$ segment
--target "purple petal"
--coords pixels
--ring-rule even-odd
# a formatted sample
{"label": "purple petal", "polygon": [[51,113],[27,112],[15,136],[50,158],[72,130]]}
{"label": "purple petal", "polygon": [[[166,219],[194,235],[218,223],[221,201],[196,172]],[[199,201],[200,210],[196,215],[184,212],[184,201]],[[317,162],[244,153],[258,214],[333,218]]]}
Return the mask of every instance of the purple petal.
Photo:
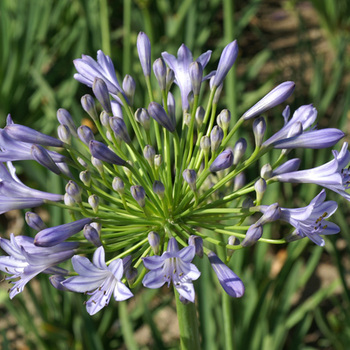
{"label": "purple petal", "polygon": [[133,293],[122,283],[118,281],[115,286],[114,291],[114,297],[116,301],[122,301],[130,298],[133,297]]}
{"label": "purple petal", "polygon": [[218,278],[221,285],[227,294],[233,297],[237,297],[238,298],[243,296],[245,289],[243,283],[235,273],[229,268],[217,257],[215,253],[211,252],[208,255],[209,260]]}
{"label": "purple petal", "polygon": [[165,282],[163,269],[158,269],[148,272],[144,277],[142,283],[146,288],[155,289],[159,288],[164,285]]}
{"label": "purple petal", "polygon": [[143,258],[143,263],[146,268],[150,270],[153,270],[158,269],[162,267],[164,263],[164,258],[160,256],[156,255],[155,256]]}
{"label": "purple petal", "polygon": [[187,263],[190,263],[193,259],[195,255],[195,246],[191,245],[191,246],[186,247],[180,250],[178,254],[178,258],[179,258],[183,261]]}
{"label": "purple petal", "polygon": [[123,261],[122,259],[118,259],[113,261],[112,261],[110,265],[108,266],[108,270],[113,274],[116,280],[120,281],[122,278],[124,270],[123,265]]}
{"label": "purple petal", "polygon": [[194,287],[192,283],[182,283],[178,285],[175,285],[175,287],[180,295],[191,302],[194,303],[195,299],[195,294]]}
{"label": "purple petal", "polygon": [[93,256],[93,264],[98,268],[102,270],[107,270],[107,266],[105,262],[105,252],[103,246],[102,246],[98,248],[97,248]]}

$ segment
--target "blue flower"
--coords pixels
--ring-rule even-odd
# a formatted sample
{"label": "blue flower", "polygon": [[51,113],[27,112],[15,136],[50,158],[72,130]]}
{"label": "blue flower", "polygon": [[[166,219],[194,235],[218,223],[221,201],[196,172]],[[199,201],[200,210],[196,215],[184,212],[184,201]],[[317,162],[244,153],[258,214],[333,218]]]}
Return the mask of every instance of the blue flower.
{"label": "blue flower", "polygon": [[112,96],[116,98],[118,93],[123,93],[118,81],[116,75],[115,69],[112,61],[110,57],[106,55],[100,50],[98,50],[97,55],[97,62],[92,57],[83,54],[81,59],[75,59],[73,62],[78,73],[74,75],[75,79],[91,88],[96,77],[102,79],[106,84],[109,92]]}
{"label": "blue flower", "polygon": [[238,298],[243,296],[245,289],[243,282],[240,279],[234,272],[219,259],[215,253],[211,251],[207,254],[212,267],[216,274],[222,287],[229,296]]}
{"label": "blue flower", "polygon": [[175,238],[171,238],[168,244],[167,251],[162,254],[162,256],[157,256],[147,257],[143,259],[144,266],[151,271],[146,274],[142,282],[145,287],[153,289],[159,288],[166,283],[169,285],[172,281],[179,294],[186,299],[192,302],[195,300],[195,293],[192,281],[198,279],[200,275],[200,273],[196,266],[191,263],[191,262],[195,255],[195,246],[187,246],[179,251],[178,245]]}
{"label": "blue flower", "polygon": [[[21,160],[29,160],[34,158],[31,152],[32,148],[32,143],[25,142],[15,139],[10,136],[8,132],[8,128],[0,129],[0,150],[1,148],[0,157],[0,162],[14,161]],[[61,163],[65,161],[66,157],[56,152],[52,151],[47,151],[51,158],[57,163]],[[7,120],[7,126],[14,125],[14,124],[10,115],[8,115]]]}
{"label": "blue flower", "polygon": [[91,296],[86,305],[87,310],[90,315],[94,315],[109,303],[112,294],[112,292],[116,301],[122,301],[128,299],[134,295],[131,292],[121,281],[124,271],[122,259],[113,260],[107,267],[105,260],[105,252],[103,247],[101,246],[94,252],[92,263],[85,257],[75,255],[72,259],[73,269],[80,275],[71,277],[60,283],[64,286],[64,287],[75,292],[86,293]]}
{"label": "blue flower", "polygon": [[0,163],[0,214],[1,214],[14,209],[21,209],[35,207],[44,203],[44,200],[57,201],[63,200],[63,196],[58,194],[54,194],[33,189],[23,184],[15,174],[15,169],[11,162],[7,162],[7,167],[2,163]]}
{"label": "blue flower", "polygon": [[276,148],[280,149],[301,148],[308,148],[317,149],[330,147],[335,145],[339,140],[346,135],[341,130],[333,128],[329,128],[321,130],[312,129],[305,131],[315,122],[317,115],[317,110],[312,105],[305,105],[298,108],[294,113],[291,119],[287,121],[289,112],[285,118],[286,122],[284,127],[263,143],[262,147],[266,147],[272,145]]}
{"label": "blue flower", "polygon": [[54,247],[48,248],[38,247],[34,245],[33,238],[24,236],[15,236],[11,233],[10,241],[0,237],[0,247],[10,256],[0,256],[0,270],[11,275],[5,279],[19,279],[13,282],[14,286],[9,291],[9,295],[11,299],[16,295],[23,291],[24,286],[35,276],[42,272],[52,274],[67,274],[66,270],[54,266],[60,263],[71,258],[75,253],[74,249],[78,248],[78,243],[71,242],[58,244]]}
{"label": "blue flower", "polygon": [[[340,229],[337,225],[331,222],[325,221],[325,219],[331,216],[337,209],[337,203],[334,201],[325,201],[326,195],[325,190],[322,190],[306,207],[289,209],[287,208],[280,208],[280,219],[285,221],[295,227],[295,230],[287,238],[288,241],[292,241],[300,238],[307,237],[318,245],[323,246],[325,245],[325,240],[319,235],[329,235],[338,233]],[[269,207],[265,206],[262,206],[262,213]]]}
{"label": "blue flower", "polygon": [[[174,71],[175,77],[175,83],[179,86],[181,94],[182,104],[183,110],[188,110],[189,106],[188,97],[189,93],[192,91],[192,87],[190,75],[189,71],[190,65],[193,61],[193,57],[191,52],[183,43],[178,50],[177,54],[177,58],[167,52],[163,52],[162,56],[164,60],[170,68]],[[211,50],[208,51],[199,56],[196,61],[200,63],[203,69],[204,69],[208,62],[211,56]],[[204,78],[205,79],[209,78],[209,75]]]}
{"label": "blue flower", "polygon": [[320,166],[310,169],[285,173],[276,176],[273,178],[281,182],[302,183],[313,183],[329,189],[339,194],[349,201],[350,201],[350,194],[345,191],[350,188],[350,170],[346,168],[350,160],[350,153],[348,150],[348,145],[345,141],[340,152],[333,150],[334,159]]}

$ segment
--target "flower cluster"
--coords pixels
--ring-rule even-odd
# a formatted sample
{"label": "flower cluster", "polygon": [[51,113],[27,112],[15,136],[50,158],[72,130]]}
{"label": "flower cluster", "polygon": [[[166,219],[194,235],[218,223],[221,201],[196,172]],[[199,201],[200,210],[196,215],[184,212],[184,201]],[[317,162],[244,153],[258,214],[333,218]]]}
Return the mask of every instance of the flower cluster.
{"label": "flower cluster", "polygon": [[[112,293],[116,301],[125,300],[133,296],[131,290],[141,282],[145,288],[159,288],[172,283],[183,302],[195,302],[195,289],[193,283],[202,274],[192,261],[206,256],[224,291],[234,298],[244,295],[244,286],[240,278],[227,266],[234,251],[264,240],[263,228],[266,223],[282,219],[295,229],[275,242],[279,243],[307,237],[318,245],[326,244],[321,236],[339,232],[338,226],[326,220],[338,209],[336,202],[326,201],[324,188],[306,208],[283,208],[277,203],[262,206],[263,197],[268,185],[274,182],[313,183],[334,191],[349,200],[350,173],[346,168],[350,160],[350,155],[345,142],[340,152],[334,151],[334,160],[313,169],[299,171],[300,159],[287,159],[289,150],[297,148],[321,149],[334,146],[344,135],[342,131],[330,128],[317,130],[314,126],[318,111],[311,105],[300,106],[291,117],[288,105],[282,113],[286,125],[265,141],[266,122],[262,114],[287,100],[293,92],[295,85],[292,81],[283,82],[271,91],[238,119],[226,109],[218,112],[217,107],[225,78],[238,56],[237,41],[230,42],[223,50],[216,70],[203,75],[212,51],[207,51],[194,60],[191,52],[183,43],[176,57],[165,51],[152,65],[162,100],[155,100],[151,80],[151,44],[146,34],[140,33],[137,40],[137,49],[148,92],[149,104],[145,107],[134,106],[135,81],[129,74],[119,83],[111,58],[98,50],[97,60],[85,55],[74,61],[77,72],[75,79],[91,88],[94,96],[84,95],[80,103],[93,122],[93,128],[83,125],[77,126],[66,109],[58,109],[58,139],[13,122],[8,115],[6,126],[0,130],[0,214],[13,209],[30,209],[44,204],[61,207],[71,214],[72,222],[49,228],[35,212],[26,212],[26,222],[36,233],[35,238],[11,235],[10,241],[0,238],[0,246],[9,255],[0,257],[0,270],[10,275],[7,279],[16,279],[9,292],[11,298],[21,291],[29,280],[40,273],[48,273],[53,286],[60,290],[90,294],[86,306],[91,316],[109,303]],[[16,176],[13,162],[21,160],[35,161],[62,178],[66,185],[64,194],[47,193],[27,187]],[[246,185],[244,173],[266,153],[274,149],[279,153],[278,161],[264,165],[256,179]],[[247,155],[248,142],[237,132],[243,123],[253,118],[254,152]],[[172,93],[174,82],[181,93],[180,109]],[[56,266],[70,259],[74,272]],[[254,223],[251,217],[257,213],[261,215]]]}

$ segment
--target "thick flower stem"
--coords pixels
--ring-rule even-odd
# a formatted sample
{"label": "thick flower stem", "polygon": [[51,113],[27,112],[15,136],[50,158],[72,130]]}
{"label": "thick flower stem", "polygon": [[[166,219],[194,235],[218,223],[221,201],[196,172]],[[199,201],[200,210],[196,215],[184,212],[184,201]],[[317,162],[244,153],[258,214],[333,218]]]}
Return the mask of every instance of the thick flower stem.
{"label": "thick flower stem", "polygon": [[199,335],[199,327],[196,307],[195,303],[183,304],[179,299],[179,294],[174,287],[177,311],[180,333],[181,350],[201,350]]}

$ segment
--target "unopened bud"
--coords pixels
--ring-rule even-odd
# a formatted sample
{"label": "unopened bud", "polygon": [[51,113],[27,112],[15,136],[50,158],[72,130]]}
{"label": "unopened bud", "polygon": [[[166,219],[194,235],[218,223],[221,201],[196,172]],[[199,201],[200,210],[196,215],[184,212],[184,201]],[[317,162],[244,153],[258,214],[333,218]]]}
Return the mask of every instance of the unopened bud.
{"label": "unopened bud", "polygon": [[233,150],[234,158],[233,165],[237,165],[241,160],[245,152],[247,147],[247,143],[245,139],[244,138],[240,138],[236,143],[234,147],[234,152]]}
{"label": "unopened bud", "polygon": [[155,149],[151,146],[150,145],[146,145],[143,151],[143,154],[145,158],[151,167],[153,167],[154,163],[155,153]]}
{"label": "unopened bud", "polygon": [[225,109],[221,111],[217,118],[217,123],[223,130],[225,132],[227,131],[230,123],[231,118],[231,114],[229,110]]}
{"label": "unopened bud", "polygon": [[96,110],[95,101],[93,97],[91,95],[87,94],[81,98],[81,104],[83,108],[89,115],[93,120],[97,120],[98,118],[98,116]]}
{"label": "unopened bud", "polygon": [[134,79],[129,75],[127,74],[124,78],[122,85],[125,94],[129,101],[129,105],[132,106],[133,104],[134,97],[136,88],[136,84]]}
{"label": "unopened bud", "polygon": [[32,228],[37,231],[40,231],[48,227],[46,225],[38,214],[31,212],[26,212],[25,217],[26,223]]}
{"label": "unopened bud", "polygon": [[201,259],[203,256],[203,240],[200,236],[192,235],[191,235],[188,240],[188,244],[193,246],[195,247],[195,251],[196,255],[200,257]]}
{"label": "unopened bud", "polygon": [[102,245],[98,231],[90,224],[88,224],[84,226],[83,232],[84,236],[88,241],[92,243],[97,247],[103,246]]}
{"label": "unopened bud", "polygon": [[99,202],[99,197],[97,195],[93,194],[91,195],[90,195],[88,199],[88,203],[89,203],[91,207],[95,214],[96,213],[98,212]]}
{"label": "unopened bud", "polygon": [[132,197],[136,200],[140,207],[145,207],[145,199],[146,195],[145,191],[143,187],[139,185],[134,185],[136,186],[131,186],[130,190],[131,192]]}
{"label": "unopened bud", "polygon": [[160,237],[159,236],[156,232],[152,231],[148,233],[148,241],[153,250],[154,254],[158,254],[159,250]]}

